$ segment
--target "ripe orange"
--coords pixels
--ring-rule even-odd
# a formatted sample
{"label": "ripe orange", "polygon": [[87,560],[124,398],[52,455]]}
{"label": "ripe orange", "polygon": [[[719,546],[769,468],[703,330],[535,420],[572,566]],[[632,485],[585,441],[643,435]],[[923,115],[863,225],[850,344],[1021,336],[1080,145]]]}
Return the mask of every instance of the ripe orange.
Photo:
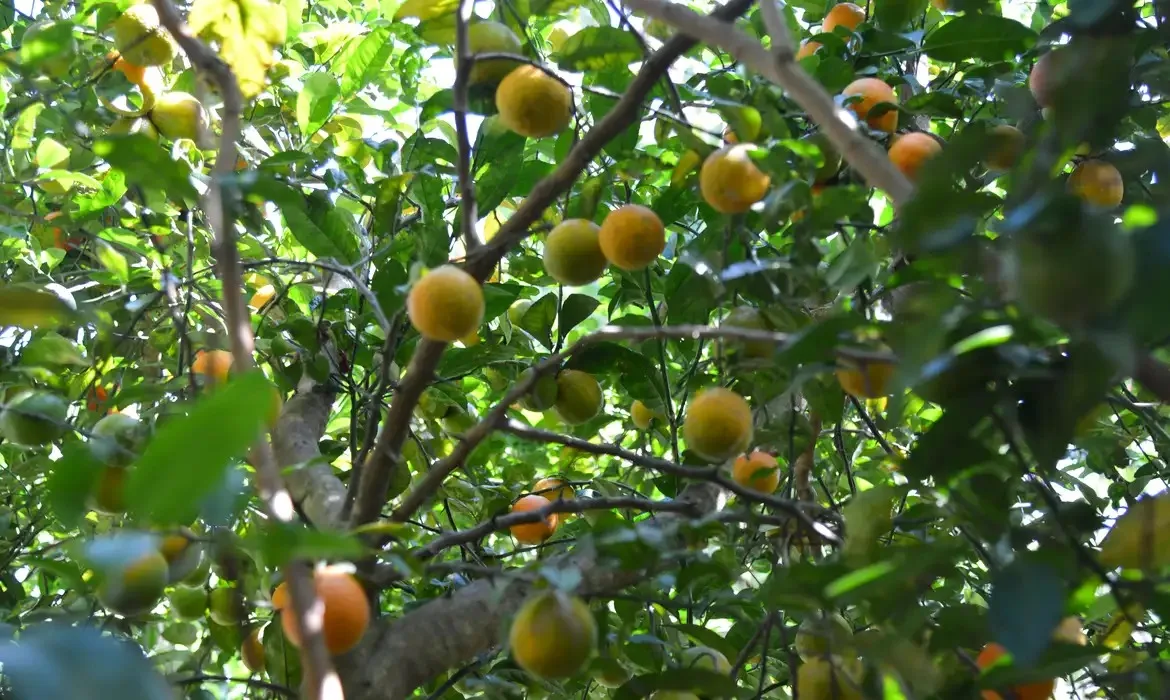
{"label": "ripe orange", "polygon": [[197,352],[192,365],[192,371],[196,374],[210,376],[213,381],[220,382],[226,381],[233,362],[232,354],[225,350],[202,350]]}
{"label": "ripe orange", "polygon": [[142,84],[145,78],[146,67],[129,62],[116,51],[111,51],[106,55],[107,62],[114,61],[111,69],[121,72],[129,82],[136,84]]}
{"label": "ripe orange", "polygon": [[1124,195],[1124,183],[1121,173],[1110,163],[1099,160],[1087,160],[1080,163],[1074,170],[1068,180],[1068,186],[1071,191],[1083,200],[1098,207],[1113,208],[1120,204]]}
{"label": "ripe orange", "polygon": [[1017,128],[1007,124],[1000,124],[993,127],[990,131],[992,149],[984,159],[985,166],[993,170],[1010,170],[1019,159],[1026,145],[1026,136]]}
{"label": "ripe orange", "polygon": [[569,124],[572,108],[572,94],[566,86],[540,69],[530,65],[522,65],[509,73],[499,84],[495,96],[500,122],[515,133],[532,138],[540,138],[557,134]]}
{"label": "ripe orange", "polygon": [[630,411],[632,423],[640,430],[648,430],[652,422],[656,416],[656,413],[640,400],[635,400],[632,405]]}
{"label": "ripe orange", "polygon": [[443,265],[432,270],[421,278],[411,289],[407,301],[408,315],[412,324],[424,338],[450,343],[468,335],[478,328],[483,318],[485,303],[481,286],[472,276],[460,268],[453,265]]}
{"label": "ripe orange", "polygon": [[653,263],[665,248],[665,228],[660,218],[649,208],[635,204],[627,204],[608,214],[602,223],[599,233],[599,242],[603,253],[610,263],[624,270],[631,271],[642,270]]}
{"label": "ripe orange", "polygon": [[841,26],[853,32],[865,19],[865,10],[854,3],[844,2],[833,7],[824,18],[821,29],[825,33],[831,33],[836,27]]}
{"label": "ripe orange", "polygon": [[887,362],[871,362],[864,365],[855,365],[841,366],[836,371],[836,376],[841,387],[845,392],[857,398],[870,399],[886,396],[890,381],[895,371],[895,364]]}
{"label": "ripe orange", "polygon": [[925,162],[942,150],[941,145],[927,133],[915,132],[906,134],[896,138],[889,149],[888,156],[893,163],[911,182],[916,181],[920,169]]}
{"label": "ripe orange", "polygon": [[700,172],[700,190],[704,200],[719,212],[732,214],[745,212],[754,204],[764,198],[770,185],[770,177],[758,168],[750,155],[755,146],[751,144],[732,144],[715,151],[705,159]]}
{"label": "ripe orange", "polygon": [[259,629],[258,627],[251,630],[242,643],[241,654],[244,665],[254,673],[262,673],[265,668],[265,661],[264,648],[260,638]]}
{"label": "ripe orange", "polygon": [[549,501],[566,500],[570,500],[574,498],[575,492],[571,485],[570,485],[562,479],[554,477],[542,479],[535,483],[532,490],[535,495],[541,496]]}
{"label": "ripe orange", "polygon": [[282,610],[288,606],[290,602],[290,596],[286,582],[280,582],[273,591],[271,598],[273,609],[278,611]]}
{"label": "ripe orange", "polygon": [[1062,49],[1056,49],[1044,54],[1038,58],[1029,74],[1028,84],[1029,88],[1040,107],[1051,107],[1059,83],[1063,81],[1063,58],[1060,57]]}
{"label": "ripe orange", "polygon": [[108,393],[106,389],[99,385],[95,385],[89,392],[87,396],[87,409],[91,411],[96,411],[103,407],[108,398]]}
{"label": "ripe orange", "polygon": [[[1048,680],[1017,686],[1010,688],[1017,700],[1048,700],[1051,696],[1055,686],[1054,680]],[[986,669],[994,665],[1000,659],[1006,655],[1007,651],[1000,645],[994,642],[986,645],[975,660],[980,669]],[[1003,700],[1003,696],[992,690],[983,690],[982,694],[983,700]]]}
{"label": "ripe orange", "polygon": [[[537,544],[552,536],[557,528],[559,521],[557,514],[550,514],[542,521],[520,524],[511,526],[510,531],[513,537],[519,542],[526,544]],[[519,499],[513,504],[511,512],[527,512],[546,507],[550,501],[541,495],[527,495]]]}
{"label": "ripe orange", "polygon": [[[367,628],[370,620],[370,609],[368,599],[360,583],[350,574],[338,569],[324,569],[315,572],[314,583],[317,596],[324,607],[321,623],[325,644],[332,655],[344,654],[359,643]],[[299,647],[301,639],[298,621],[290,608],[281,617],[283,630],[291,643]]]}
{"label": "ripe orange", "polygon": [[807,40],[802,41],[795,55],[796,59],[799,60],[814,55],[817,49],[819,49],[822,45],[818,42]]}
{"label": "ripe orange", "polygon": [[747,455],[742,455],[736,458],[733,467],[733,480],[742,486],[767,494],[774,493],[779,484],[780,478],[777,459],[765,452],[757,450]]}
{"label": "ripe orange", "polygon": [[687,408],[683,426],[683,434],[688,448],[711,462],[723,461],[743,451],[750,443],[753,431],[751,410],[746,400],[734,391],[719,387],[699,391]]}
{"label": "ripe orange", "polygon": [[877,104],[885,102],[897,104],[897,97],[892,87],[877,78],[861,78],[851,83],[844,89],[842,94],[846,97],[861,96],[860,100],[849,105],[849,109],[855,113],[860,119],[865,119],[870,127],[877,130],[893,133],[897,126],[898,116],[896,110],[891,110],[878,116],[868,117],[870,112]]}

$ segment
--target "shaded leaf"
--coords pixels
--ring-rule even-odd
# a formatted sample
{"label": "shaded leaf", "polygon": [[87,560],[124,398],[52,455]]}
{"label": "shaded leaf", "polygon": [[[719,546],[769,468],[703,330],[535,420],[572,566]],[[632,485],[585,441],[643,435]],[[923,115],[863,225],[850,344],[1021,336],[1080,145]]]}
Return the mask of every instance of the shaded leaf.
{"label": "shaded leaf", "polygon": [[578,72],[595,71],[614,66],[625,66],[644,57],[642,48],[634,37],[627,31],[614,27],[585,27],[567,39],[553,58],[561,69]]}
{"label": "shaded leaf", "polygon": [[987,14],[965,14],[943,24],[927,36],[923,44],[923,50],[930,58],[941,61],[955,62],[970,59],[993,61],[1009,59],[1025,51],[1033,45],[1037,38],[1036,32],[1017,21],[1004,17]]}

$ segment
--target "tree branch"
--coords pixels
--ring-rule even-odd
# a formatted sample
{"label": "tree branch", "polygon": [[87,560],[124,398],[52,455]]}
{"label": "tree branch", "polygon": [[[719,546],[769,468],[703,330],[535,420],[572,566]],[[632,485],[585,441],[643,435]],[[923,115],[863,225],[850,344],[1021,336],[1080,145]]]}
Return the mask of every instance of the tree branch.
{"label": "tree branch", "polygon": [[452,101],[458,149],[457,173],[461,199],[460,207],[463,237],[466,251],[470,253],[477,249],[480,243],[475,227],[478,220],[474,182],[471,170],[471,148],[467,124],[469,74],[476,61],[469,48],[467,6],[474,6],[474,2],[460,1],[456,16],[456,71]]}
{"label": "tree branch", "polygon": [[847,112],[839,107],[818,82],[807,74],[796,61],[792,41],[773,0],[761,2],[764,20],[773,38],[774,52],[768,50],[752,37],[728,23],[700,15],[684,7],[662,0],[625,0],[628,5],[667,23],[707,44],[721,48],[760,75],[784,89],[821,129],[842,156],[869,184],[886,192],[896,205],[904,204],[911,196],[913,189],[906,177],[896,169],[876,144],[864,136],[841,117],[855,121]]}
{"label": "tree branch", "polygon": [[[467,270],[479,281],[485,280],[508,250],[529,234],[528,228],[538,220],[547,206],[568,190],[605,145],[637,120],[644,100],[659,79],[676,59],[696,44],[695,40],[677,35],[645,61],[638,74],[613,109],[578,142],[555,171],[537,183],[518,209],[501,227],[492,241],[468,255]],[[392,401],[383,432],[376,445],[368,468],[363,469],[351,522],[354,527],[376,520],[386,498],[385,494],[394,469],[399,469],[400,453],[407,436],[410,416],[425,388],[431,381],[447,344],[423,339],[416,349],[410,367]],[[752,4],[752,0],[732,0],[712,14],[726,20],[739,16]]]}
{"label": "tree branch", "polygon": [[[240,262],[233,223],[227,215],[223,199],[223,185],[234,173],[243,102],[237,81],[230,67],[220,59],[212,49],[193,35],[170,0],[152,0],[162,24],[176,40],[195,68],[209,76],[218,87],[223,101],[221,132],[210,185],[203,206],[214,234],[215,249],[223,292],[223,304],[230,336],[233,364],[237,371],[246,371],[255,367],[253,359],[254,343],[249,313],[245,304]],[[309,610],[318,604],[309,565],[299,561],[289,563],[286,568],[293,608],[302,632],[301,658],[304,670],[305,697],[309,700],[329,700],[340,698],[340,680],[335,673],[319,627],[307,624]],[[260,438],[252,452],[257,474],[257,489],[267,515],[277,521],[290,522],[295,516],[291,496],[284,486],[272,447],[266,439]]]}

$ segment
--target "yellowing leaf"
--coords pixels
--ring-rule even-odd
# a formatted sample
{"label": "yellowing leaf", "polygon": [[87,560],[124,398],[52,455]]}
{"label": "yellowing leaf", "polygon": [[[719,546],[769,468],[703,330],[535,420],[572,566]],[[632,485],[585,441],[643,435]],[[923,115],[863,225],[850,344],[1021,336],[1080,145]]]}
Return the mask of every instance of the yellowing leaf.
{"label": "yellowing leaf", "polygon": [[455,12],[460,0],[407,0],[398,10],[395,15],[395,19],[400,19],[414,17],[424,21]]}
{"label": "yellowing leaf", "polygon": [[1118,519],[1101,544],[1100,562],[1108,569],[1120,567],[1130,569],[1157,569],[1170,564],[1170,534],[1166,531],[1170,526],[1170,494],[1164,494],[1136,503]]}
{"label": "yellowing leaf", "polygon": [[1101,638],[1101,645],[1110,649],[1120,649],[1128,644],[1135,628],[1136,622],[1142,619],[1145,610],[1139,603],[1130,603],[1125,610],[1116,612],[1110,620],[1104,634]]}
{"label": "yellowing leaf", "polygon": [[52,293],[22,287],[7,287],[0,290],[0,326],[16,326],[29,329],[59,325],[73,314],[73,310],[64,300]]}
{"label": "yellowing leaf", "polygon": [[702,160],[701,156],[696,152],[692,150],[688,150],[680,159],[672,172],[670,181],[672,186],[681,186],[686,180],[688,175],[698,167]]}
{"label": "yellowing leaf", "polygon": [[288,19],[285,7],[263,0],[196,0],[189,14],[189,22],[194,32],[219,40],[221,56],[231,66],[239,81],[241,91],[246,98],[254,97],[265,87],[267,71],[275,61],[274,48],[286,40]]}

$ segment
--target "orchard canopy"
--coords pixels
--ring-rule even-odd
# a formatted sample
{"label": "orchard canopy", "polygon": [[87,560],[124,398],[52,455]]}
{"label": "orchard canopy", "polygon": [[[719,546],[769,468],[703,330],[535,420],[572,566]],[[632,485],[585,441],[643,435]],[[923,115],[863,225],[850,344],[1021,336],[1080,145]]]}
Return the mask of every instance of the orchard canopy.
{"label": "orchard canopy", "polygon": [[755,0],[146,0],[0,0],[0,698],[55,700],[706,698],[1017,700],[1170,698],[1170,351],[1170,22],[1165,0]]}

